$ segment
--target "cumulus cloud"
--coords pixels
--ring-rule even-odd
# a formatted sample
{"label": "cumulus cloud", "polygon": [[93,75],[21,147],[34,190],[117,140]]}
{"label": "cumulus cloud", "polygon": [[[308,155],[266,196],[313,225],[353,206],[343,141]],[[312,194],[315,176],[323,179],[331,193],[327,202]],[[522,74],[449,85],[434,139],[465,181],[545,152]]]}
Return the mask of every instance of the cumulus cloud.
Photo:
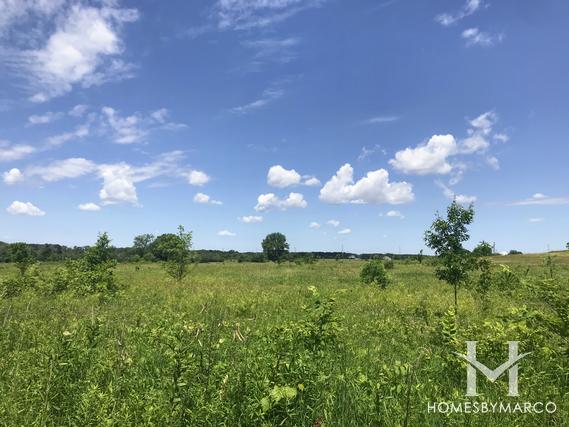
{"label": "cumulus cloud", "polygon": [[191,185],[198,186],[202,186],[208,183],[211,179],[205,172],[197,170],[191,170],[187,175],[187,179],[189,184]]}
{"label": "cumulus cloud", "polygon": [[338,227],[340,225],[340,221],[333,219],[327,221],[327,224],[333,227]]}
{"label": "cumulus cloud", "polygon": [[320,224],[317,222],[312,222],[309,224],[309,228],[313,229],[317,229],[321,228],[321,224]]}
{"label": "cumulus cloud", "polygon": [[87,105],[81,104],[77,104],[70,110],[68,114],[71,116],[76,117],[82,117],[87,111],[89,107]]}
{"label": "cumulus cloud", "polygon": [[301,175],[293,169],[289,170],[286,169],[280,165],[275,165],[270,168],[267,175],[267,183],[272,186],[282,188],[293,185],[298,185],[301,181]]}
{"label": "cumulus cloud", "polygon": [[231,237],[236,236],[236,234],[228,230],[224,229],[217,232],[217,235],[220,236]]}
{"label": "cumulus cloud", "polygon": [[197,203],[204,204],[208,204],[220,205],[224,204],[220,201],[212,199],[209,195],[199,192],[194,196],[193,201]]}
{"label": "cumulus cloud", "polygon": [[533,205],[562,205],[569,204],[569,197],[551,197],[546,195],[542,193],[535,193],[532,197],[523,200],[517,201],[512,203],[512,205],[520,206]]}
{"label": "cumulus cloud", "polygon": [[320,200],[330,203],[357,203],[361,204],[372,203],[377,203],[398,204],[410,202],[414,200],[414,195],[412,189],[412,185],[406,182],[389,182],[389,173],[384,169],[379,169],[375,171],[368,172],[366,176],[354,183],[353,173],[353,169],[350,164],[344,164],[328,182],[324,185],[320,191]]}
{"label": "cumulus cloud", "polygon": [[271,186],[279,188],[283,188],[296,185],[319,186],[321,183],[316,177],[308,175],[302,176],[294,169],[287,170],[282,165],[274,165],[269,170],[267,176],[267,183]]}
{"label": "cumulus cloud", "polygon": [[291,192],[286,199],[282,199],[272,193],[258,195],[257,204],[255,207],[255,210],[260,212],[273,210],[274,209],[286,210],[290,208],[304,208],[308,205],[302,194],[298,193]]}
{"label": "cumulus cloud", "polygon": [[46,213],[39,208],[34,205],[30,202],[26,202],[14,201],[6,210],[9,214],[16,215],[40,216],[44,216]]}
{"label": "cumulus cloud", "polygon": [[214,13],[217,23],[217,27],[221,30],[242,30],[265,27],[283,21],[305,9],[318,6],[324,2],[324,0],[218,0],[214,7]]}
{"label": "cumulus cloud", "polygon": [[107,120],[108,124],[114,133],[114,142],[121,144],[130,144],[142,141],[147,134],[147,131],[140,126],[140,117],[133,115],[121,118],[113,108],[109,107],[104,107],[102,111]]}
{"label": "cumulus cloud", "polygon": [[[40,16],[51,20],[40,19],[34,20],[36,33],[44,33],[41,47],[13,52],[14,61],[18,70],[25,70],[37,92],[29,99],[35,102],[44,102],[51,98],[70,92],[77,85],[86,87],[132,76],[132,67],[121,60],[120,56],[124,49],[121,37],[121,29],[124,24],[138,20],[138,12],[134,9],[120,9],[113,6],[115,2],[104,2],[102,7],[92,7],[76,2],[58,1],[53,2],[43,1],[26,1],[21,3],[36,4],[61,3],[58,7]],[[45,34],[45,28],[53,28],[51,34]]]}
{"label": "cumulus cloud", "polygon": [[396,210],[390,210],[384,215],[387,217],[394,217],[402,219],[404,219],[404,216],[400,211]]}
{"label": "cumulus cloud", "polygon": [[99,193],[99,197],[104,205],[123,203],[130,203],[138,206],[138,200],[137,193],[133,178],[133,171],[130,165],[123,163],[118,164],[104,165],[99,166],[99,174],[103,180],[103,186]]}
{"label": "cumulus cloud", "polygon": [[448,134],[446,135],[433,135],[426,144],[419,145],[415,148],[407,148],[395,154],[395,158],[388,162],[396,169],[408,174],[426,175],[427,174],[448,174],[453,169],[447,158],[457,153],[457,145],[453,135]]}
{"label": "cumulus cloud", "polygon": [[82,204],[78,205],[78,209],[84,211],[100,211],[101,209],[102,208],[98,205],[94,203],[84,203],[86,204]]}
{"label": "cumulus cloud", "polygon": [[3,179],[4,183],[8,185],[12,185],[23,180],[24,176],[20,170],[16,168],[13,168],[3,173]]}
{"label": "cumulus cloud", "polygon": [[477,196],[472,196],[457,194],[451,189],[438,180],[436,183],[443,191],[444,196],[450,200],[454,200],[458,203],[463,204],[469,204],[473,203],[477,200]]}
{"label": "cumulus cloud", "polygon": [[343,229],[339,231],[338,230],[338,234],[344,235],[349,234],[351,233],[351,229],[347,228]]}
{"label": "cumulus cloud", "polygon": [[251,216],[243,216],[238,219],[241,221],[241,222],[249,224],[250,223],[259,223],[263,221],[263,217],[261,216],[249,215]]}
{"label": "cumulus cloud", "polygon": [[529,221],[531,223],[536,223],[543,222],[544,220],[544,218],[538,217],[536,218],[530,218]]}

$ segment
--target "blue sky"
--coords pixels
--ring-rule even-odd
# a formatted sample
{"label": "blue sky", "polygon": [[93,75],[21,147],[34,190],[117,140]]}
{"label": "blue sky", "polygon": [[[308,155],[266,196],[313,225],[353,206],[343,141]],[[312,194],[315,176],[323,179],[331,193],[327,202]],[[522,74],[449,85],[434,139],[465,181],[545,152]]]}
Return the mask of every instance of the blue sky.
{"label": "blue sky", "polygon": [[196,248],[259,250],[262,237],[273,230],[285,233],[293,249],[398,252],[416,252],[423,247],[422,233],[453,198],[477,207],[471,242],[495,241],[498,250],[540,251],[563,248],[569,239],[568,141],[569,129],[569,49],[569,2],[558,0],[539,2],[499,1],[416,1],[278,0],[158,1],[0,0],[0,240],[84,245],[92,242],[99,231],[108,231],[116,245],[129,245],[136,234],[173,232],[179,223],[193,230]]}

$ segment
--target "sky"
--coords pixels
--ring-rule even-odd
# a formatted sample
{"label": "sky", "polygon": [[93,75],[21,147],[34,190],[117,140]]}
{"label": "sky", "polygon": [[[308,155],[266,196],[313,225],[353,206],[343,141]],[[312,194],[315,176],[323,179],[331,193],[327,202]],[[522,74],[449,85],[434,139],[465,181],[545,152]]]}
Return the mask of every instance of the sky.
{"label": "sky", "polygon": [[539,252],[564,248],[569,239],[569,83],[569,2],[562,0],[532,1],[280,0],[142,1],[98,0],[0,0],[0,241],[91,245],[99,232],[108,231],[116,246],[130,245],[135,234],[174,232],[180,223],[194,232],[194,248],[254,251],[268,232],[284,232],[293,250],[414,253],[424,248],[423,233],[453,199],[463,204],[474,203],[476,212],[469,248],[482,240],[496,243],[497,251]]}

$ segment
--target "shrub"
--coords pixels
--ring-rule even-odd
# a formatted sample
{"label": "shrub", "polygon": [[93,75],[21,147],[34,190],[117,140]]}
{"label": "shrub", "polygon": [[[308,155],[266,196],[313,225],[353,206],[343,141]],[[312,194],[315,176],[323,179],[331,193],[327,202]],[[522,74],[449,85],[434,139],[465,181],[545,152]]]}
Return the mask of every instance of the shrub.
{"label": "shrub", "polygon": [[390,258],[385,258],[383,262],[383,265],[385,269],[393,269],[394,267],[394,261]]}
{"label": "shrub", "polygon": [[363,283],[368,284],[375,284],[381,287],[381,288],[385,288],[389,282],[389,278],[384,266],[382,262],[378,260],[372,260],[367,262],[361,270],[360,277]]}

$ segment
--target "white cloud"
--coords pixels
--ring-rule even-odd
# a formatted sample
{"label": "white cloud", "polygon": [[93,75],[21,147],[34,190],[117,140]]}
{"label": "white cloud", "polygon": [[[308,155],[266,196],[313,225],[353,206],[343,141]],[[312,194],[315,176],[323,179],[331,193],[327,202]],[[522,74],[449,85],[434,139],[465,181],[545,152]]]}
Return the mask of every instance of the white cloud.
{"label": "white cloud", "polygon": [[100,211],[101,209],[102,208],[98,205],[94,203],[84,203],[86,204],[82,204],[78,205],[78,209],[84,211]]}
{"label": "white cloud", "polygon": [[224,204],[220,201],[212,199],[209,195],[199,192],[194,196],[193,201],[197,203],[204,204],[208,204],[220,205]]}
{"label": "white cloud", "polygon": [[6,162],[18,160],[28,156],[36,151],[36,150],[33,146],[20,144],[21,145],[14,145],[6,141],[0,140],[0,162]]}
{"label": "white cloud", "polygon": [[358,156],[358,161],[361,161],[365,159],[373,154],[377,152],[381,152],[384,156],[385,155],[387,154],[386,150],[381,147],[380,145],[376,144],[374,146],[370,148],[365,147],[362,147],[361,152]]}
{"label": "white cloud", "polygon": [[160,123],[165,123],[168,115],[169,113],[167,109],[165,108],[161,108],[151,113],[151,115],[152,119]]}
{"label": "white cloud", "polygon": [[215,17],[217,21],[217,25],[220,30],[243,30],[258,27],[265,27],[285,20],[303,10],[311,7],[315,7],[323,3],[325,0],[218,0],[214,7]]}
{"label": "white cloud", "polygon": [[61,145],[67,142],[72,140],[76,140],[84,138],[88,136],[90,132],[88,125],[79,125],[74,131],[70,132],[66,132],[56,135],[47,138],[47,147],[53,147]]}
{"label": "white cloud", "polygon": [[224,229],[217,232],[218,237],[219,236],[223,236],[230,237],[236,236],[236,234],[228,230]]}
{"label": "white cloud", "polygon": [[19,169],[15,168],[12,168],[12,169],[6,172],[4,172],[3,176],[3,180],[5,184],[10,185],[14,184],[23,180],[24,176]]}
{"label": "white cloud", "polygon": [[338,231],[338,234],[344,235],[349,234],[351,233],[351,229],[347,228],[345,229],[341,229],[343,230]]}
{"label": "white cloud", "polygon": [[457,145],[455,139],[451,134],[445,135],[435,135],[425,144],[420,145],[415,148],[407,148],[395,154],[395,158],[388,162],[396,169],[408,174],[426,175],[427,174],[446,174],[452,171],[452,166],[448,161],[448,157],[457,153]]}
{"label": "white cloud", "polygon": [[[120,29],[124,23],[136,21],[139,15],[135,9],[119,9],[112,6],[114,2],[108,1],[100,8],[91,7],[77,3],[68,7],[59,7],[54,31],[47,38],[44,46],[38,49],[31,49],[15,53],[21,65],[28,73],[32,81],[32,85],[39,90],[30,99],[35,102],[43,102],[53,97],[62,95],[70,91],[77,85],[85,87],[132,76],[129,65],[117,58],[124,50],[120,34]],[[36,23],[40,31],[52,27],[54,23],[38,20]],[[37,1],[36,3],[50,3],[47,1]]]}
{"label": "white cloud", "polygon": [[47,112],[41,115],[33,115],[28,118],[28,120],[29,124],[34,125],[47,124],[57,120],[63,116],[64,115],[60,112]]}
{"label": "white cloud", "polygon": [[284,96],[285,92],[282,86],[282,81],[281,83],[275,84],[263,91],[262,95],[257,99],[253,101],[243,105],[232,108],[230,111],[237,114],[246,114],[256,110],[261,109],[267,106],[274,101]]}
{"label": "white cloud", "polygon": [[500,164],[498,159],[494,156],[488,156],[486,159],[487,164],[493,169],[495,170],[499,170],[500,168]]}
{"label": "white cloud", "polygon": [[267,183],[272,186],[280,188],[284,188],[288,186],[300,184],[301,180],[301,175],[293,169],[289,170],[286,169],[280,165],[275,165],[270,168],[267,175]]}
{"label": "white cloud", "polygon": [[543,222],[544,220],[544,218],[537,217],[539,218],[530,218],[529,221],[531,223],[536,223]]}
{"label": "white cloud", "polygon": [[504,39],[502,34],[494,35],[480,31],[478,28],[474,27],[473,28],[469,28],[463,31],[461,35],[466,42],[466,46],[481,46],[488,47],[500,42]]}
{"label": "white cloud", "polygon": [[244,223],[259,223],[263,221],[263,217],[261,216],[249,215],[251,216],[245,216],[239,217],[239,220]]}
{"label": "white cloud", "polygon": [[286,210],[290,208],[304,208],[308,205],[302,194],[298,193],[291,192],[286,199],[281,199],[272,193],[258,195],[258,202],[256,206],[255,205],[255,210],[260,212],[267,211],[274,209]]}
{"label": "white cloud", "polygon": [[507,134],[503,133],[495,133],[493,137],[494,139],[500,142],[504,142],[504,143],[509,141],[509,137]]}
{"label": "white cloud", "polygon": [[379,124],[393,122],[399,120],[399,116],[375,116],[365,120],[363,123],[366,124]]}
{"label": "white cloud", "polygon": [[399,211],[395,210],[390,210],[384,215],[387,217],[394,217],[402,219],[404,219],[404,215]]}
{"label": "white cloud", "polygon": [[332,219],[327,221],[327,224],[333,227],[338,227],[340,225],[340,221]]}
{"label": "white cloud", "polygon": [[305,182],[304,180],[303,185],[310,186],[320,186],[321,184],[320,180],[313,176],[307,176],[309,177],[305,177]]}
{"label": "white cloud", "polygon": [[138,205],[138,200],[137,193],[133,178],[133,171],[130,165],[123,163],[116,164],[104,165],[99,166],[99,174],[103,179],[103,186],[99,193],[99,197],[104,205],[122,203],[124,202]]}
{"label": "white cloud", "polygon": [[68,114],[74,117],[81,117],[85,114],[88,109],[88,106],[83,104],[77,104],[70,110]]}
{"label": "white cloud", "polygon": [[9,214],[16,215],[40,216],[44,216],[46,213],[31,203],[27,202],[14,201],[6,210]]}
{"label": "white cloud", "polygon": [[449,26],[476,12],[483,4],[481,0],[467,0],[465,4],[460,11],[452,14],[448,13],[443,13],[436,16],[435,19],[437,22],[444,26]]}
{"label": "white cloud", "polygon": [[527,205],[562,205],[569,204],[569,197],[551,197],[546,195],[542,193],[536,193],[531,197],[527,199],[519,201],[513,202],[512,205],[522,206]]}
{"label": "white cloud", "polygon": [[202,186],[208,183],[211,179],[205,172],[197,170],[191,170],[187,176],[188,183],[191,185],[200,186]]}
{"label": "white cloud", "polygon": [[114,132],[114,141],[118,144],[130,144],[142,141],[146,136],[148,132],[141,127],[141,120],[137,115],[133,115],[122,118],[118,115],[114,109],[110,107],[104,107],[102,111],[107,121],[107,123]]}
{"label": "white cloud", "polygon": [[76,178],[93,172],[97,170],[97,165],[92,161],[82,158],[70,158],[65,160],[55,161],[46,166],[32,166],[26,170],[26,175],[31,176],[38,176],[45,181],[49,182],[53,182],[68,178]]}
{"label": "white cloud", "polygon": [[449,199],[455,201],[460,204],[469,204],[473,203],[477,200],[477,196],[472,196],[457,194],[451,189],[438,180],[436,183],[443,191],[444,196]]}
{"label": "white cloud", "polygon": [[256,51],[254,58],[254,62],[252,65],[257,66],[270,61],[280,63],[287,63],[293,60],[297,56],[293,49],[300,43],[300,39],[296,37],[287,37],[289,38],[278,39],[274,38],[246,41],[242,43],[243,46]]}
{"label": "white cloud", "polygon": [[321,228],[321,225],[317,222],[312,222],[309,224],[309,228],[313,229],[317,229]]}
{"label": "white cloud", "polygon": [[406,182],[389,182],[389,173],[384,169],[368,172],[366,176],[354,183],[353,174],[353,169],[350,164],[344,164],[336,173],[324,186],[320,191],[320,200],[330,203],[357,203],[361,204],[372,203],[379,203],[398,204],[410,202],[414,200],[414,195],[412,191],[412,185]]}

